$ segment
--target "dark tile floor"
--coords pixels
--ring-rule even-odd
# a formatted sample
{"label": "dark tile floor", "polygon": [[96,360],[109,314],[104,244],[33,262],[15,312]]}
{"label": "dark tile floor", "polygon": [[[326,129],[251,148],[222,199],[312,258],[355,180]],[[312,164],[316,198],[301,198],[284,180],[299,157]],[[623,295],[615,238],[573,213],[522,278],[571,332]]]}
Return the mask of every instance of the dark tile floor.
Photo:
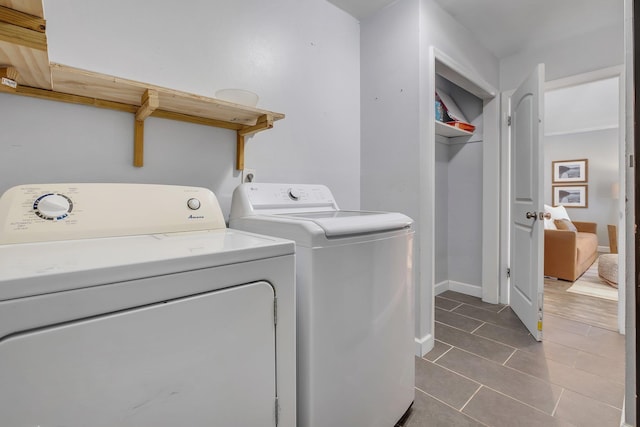
{"label": "dark tile floor", "polygon": [[422,358],[416,358],[416,391],[413,409],[404,423],[405,427],[427,426],[431,427],[482,426],[508,427],[541,426],[618,427],[620,423],[624,389],[624,337],[618,333],[555,315],[545,313],[543,343],[536,342],[508,306],[487,304],[474,297],[448,291],[436,296],[435,309],[435,348]]}

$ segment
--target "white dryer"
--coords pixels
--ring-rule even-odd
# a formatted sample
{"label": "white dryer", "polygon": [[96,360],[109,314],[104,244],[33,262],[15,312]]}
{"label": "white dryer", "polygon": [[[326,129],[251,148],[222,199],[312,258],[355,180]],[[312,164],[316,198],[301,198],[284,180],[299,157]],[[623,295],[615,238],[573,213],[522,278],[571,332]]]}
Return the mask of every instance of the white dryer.
{"label": "white dryer", "polygon": [[251,183],[239,185],[234,192],[229,227],[296,240],[298,427],[393,427],[411,405],[414,397],[414,330],[413,239],[412,220],[403,214],[339,210],[330,190],[322,185],[300,185]]}
{"label": "white dryer", "polygon": [[208,189],[190,187],[122,184],[55,184],[18,186],[7,191],[0,200],[0,426],[132,427],[219,426],[295,426],[295,335],[294,242],[227,229],[216,198]]}

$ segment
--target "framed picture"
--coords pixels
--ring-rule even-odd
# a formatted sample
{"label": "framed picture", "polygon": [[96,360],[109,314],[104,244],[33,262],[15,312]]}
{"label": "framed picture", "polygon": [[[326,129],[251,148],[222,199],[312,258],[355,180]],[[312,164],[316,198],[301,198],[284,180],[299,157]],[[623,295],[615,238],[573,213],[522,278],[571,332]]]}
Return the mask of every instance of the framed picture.
{"label": "framed picture", "polygon": [[588,159],[578,159],[576,160],[572,160],[552,161],[552,181],[554,184],[559,183],[572,183],[587,182],[588,170]]}
{"label": "framed picture", "polygon": [[562,205],[567,208],[573,207],[576,208],[588,208],[588,185],[571,185],[569,186],[553,186],[552,189],[553,196],[552,201],[553,206]]}

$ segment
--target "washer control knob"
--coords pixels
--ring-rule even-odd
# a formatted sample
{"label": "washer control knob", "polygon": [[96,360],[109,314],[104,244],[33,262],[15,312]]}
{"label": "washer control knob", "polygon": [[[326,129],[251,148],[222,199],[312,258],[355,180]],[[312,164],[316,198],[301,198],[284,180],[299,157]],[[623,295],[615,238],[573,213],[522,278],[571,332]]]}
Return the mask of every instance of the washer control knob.
{"label": "washer control knob", "polygon": [[36,215],[45,220],[61,220],[67,217],[73,208],[73,203],[69,198],[61,194],[55,193],[48,193],[37,198],[33,205],[33,209]]}
{"label": "washer control knob", "polygon": [[300,192],[296,189],[292,188],[289,188],[288,193],[289,198],[295,201],[299,200],[300,196]]}
{"label": "washer control knob", "polygon": [[194,198],[190,198],[187,202],[187,206],[192,210],[197,210],[200,208],[201,204],[201,203],[198,199]]}

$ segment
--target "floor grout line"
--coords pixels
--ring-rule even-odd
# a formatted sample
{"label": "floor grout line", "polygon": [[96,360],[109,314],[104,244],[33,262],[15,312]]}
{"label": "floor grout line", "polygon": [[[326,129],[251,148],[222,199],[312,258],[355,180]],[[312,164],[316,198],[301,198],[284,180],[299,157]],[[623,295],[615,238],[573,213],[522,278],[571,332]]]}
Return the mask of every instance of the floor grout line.
{"label": "floor grout line", "polygon": [[[467,305],[474,308],[481,309],[481,310],[496,314],[502,311],[506,308],[508,307],[508,305],[504,305],[501,309],[497,311],[489,310],[480,306],[468,303],[469,302],[463,302],[450,298],[445,297],[440,294],[435,296],[450,301],[458,303],[461,305]],[[453,309],[460,307],[458,306]]]}
{"label": "floor grout line", "polygon": [[560,401],[561,400],[565,390],[565,388],[562,388],[560,394],[556,403],[553,410],[551,415],[555,417],[555,414],[559,405]]}
{"label": "floor grout line", "polygon": [[[476,354],[470,351],[458,347],[452,346],[447,352],[455,348],[459,350],[472,355],[480,358],[492,363],[502,366],[507,369],[514,371],[531,378],[542,382],[562,388],[563,386],[558,385],[551,382],[528,373],[512,367],[500,363]],[[482,383],[477,380],[467,376],[444,365],[435,363],[435,361],[433,363],[440,367],[468,380],[475,383],[485,386],[485,387],[498,392],[498,391]],[[506,394],[501,393],[512,398],[515,400],[518,400]]]}
{"label": "floor grout line", "polygon": [[[517,347],[509,356],[504,362],[502,365],[506,367],[510,367],[506,365],[509,361],[515,354],[518,350]],[[522,371],[517,370],[520,372]]]}
{"label": "floor grout line", "polygon": [[469,398],[460,409],[460,412],[462,412],[468,404],[477,394],[483,386],[483,384],[479,384],[478,388],[476,390]]}
{"label": "floor grout line", "polygon": [[[445,344],[450,346],[450,348],[448,349],[435,359],[432,361],[429,362],[435,363],[450,351],[451,351],[454,347],[448,344]],[[430,360],[426,359],[424,360],[429,360],[428,361]],[[424,356],[423,358],[424,359]]]}
{"label": "floor grout line", "polygon": [[[459,331],[466,333],[475,337],[487,340],[504,346],[515,350],[518,349],[518,348],[511,345],[491,338],[485,337],[481,335],[471,333],[467,331],[440,321],[435,320],[435,322]],[[445,341],[440,341],[442,342],[449,345],[453,346],[454,345]],[[468,351],[473,354],[478,354]],[[478,355],[478,356],[483,357],[483,356]],[[480,319],[476,319],[474,320],[478,320]],[[486,359],[489,360],[491,359]]]}
{"label": "floor grout line", "polygon": [[510,395],[483,384],[483,388],[484,387],[512,400],[513,400],[519,403],[535,410],[539,412],[548,416],[552,416],[552,415],[532,405],[522,401]]}
{"label": "floor grout line", "polygon": [[[471,378],[446,366],[432,362],[433,363],[437,365],[437,366],[457,375],[467,380],[480,385],[484,385],[478,381]],[[465,350],[459,349],[460,350],[464,351]]]}
{"label": "floor grout line", "polygon": [[[417,387],[415,387],[415,389],[429,397],[443,404],[457,412],[479,423],[484,426],[489,427],[491,427],[473,417],[469,415],[462,412],[462,409],[458,409],[446,402]],[[481,389],[482,385],[480,385]]]}
{"label": "floor grout line", "polygon": [[465,303],[462,303],[462,302],[444,297],[440,295],[435,295],[434,298],[436,297],[452,302],[459,304],[450,309],[447,309],[435,306],[435,304],[434,303],[435,308],[438,308],[447,311],[451,312]]}
{"label": "floor grout line", "polygon": [[[451,310],[450,312],[463,317],[474,320],[486,323],[492,326],[513,331],[518,331],[517,329],[495,323],[481,319],[476,318],[462,313],[452,311],[456,309]],[[496,314],[498,314],[497,313],[487,310],[482,309],[485,311],[489,313]],[[478,307],[472,306],[468,304],[460,304],[462,305],[467,305],[471,307],[478,308],[480,307]]]}
{"label": "floor grout line", "polygon": [[[472,334],[473,334],[479,329],[483,326],[487,324],[487,322],[482,322],[479,326],[469,333]],[[481,335],[476,335],[479,336]]]}
{"label": "floor grout line", "polygon": [[503,307],[497,312],[498,314],[505,310],[505,309],[510,306],[506,305]]}

